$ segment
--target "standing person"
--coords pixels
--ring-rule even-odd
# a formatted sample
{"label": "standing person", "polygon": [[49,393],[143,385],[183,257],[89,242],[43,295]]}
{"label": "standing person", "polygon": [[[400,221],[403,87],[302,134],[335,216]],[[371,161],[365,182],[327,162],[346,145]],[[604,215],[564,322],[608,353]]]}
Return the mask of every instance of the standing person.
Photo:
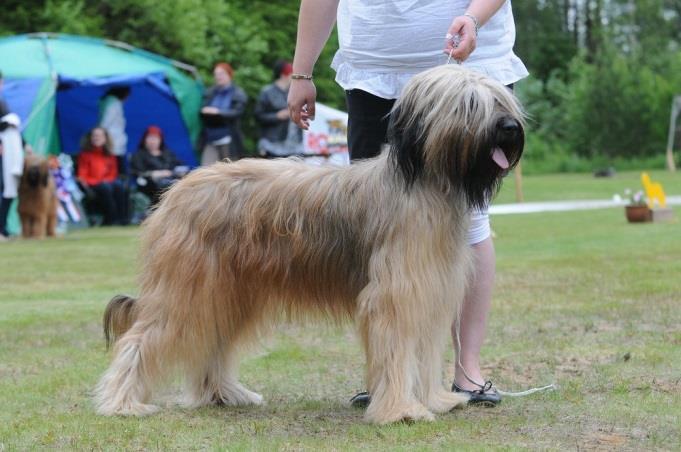
{"label": "standing person", "polygon": [[126,119],[123,105],[130,94],[130,88],[126,86],[114,86],[108,90],[102,98],[100,104],[100,115],[99,126],[107,131],[112,143],[111,152],[116,157],[118,164],[118,171],[121,173],[127,169],[126,161],[127,145],[128,139],[126,131]]}
{"label": "standing person", "polygon": [[221,62],[215,65],[213,72],[215,85],[206,91],[201,114],[204,124],[203,137],[204,145],[201,160],[201,165],[208,165],[223,159],[237,160],[241,157],[243,150],[243,141],[240,129],[240,118],[244,112],[247,101],[247,97],[244,91],[232,82],[233,70],[231,65],[225,62]]}
{"label": "standing person", "polygon": [[5,116],[10,113],[9,107],[8,106],[2,95],[2,92],[4,83],[3,74],[1,70],[0,73],[0,118]]}
{"label": "standing person", "polygon": [[12,203],[17,196],[24,165],[24,149],[23,140],[20,131],[21,120],[15,113],[10,113],[0,117],[0,241],[4,241],[9,235],[6,227],[9,213]]}
{"label": "standing person", "polygon": [[[386,140],[389,112],[407,81],[415,74],[445,62],[448,56],[472,69],[480,71],[506,85],[511,85],[528,74],[526,68],[512,50],[515,39],[515,29],[510,0],[439,0],[378,2],[369,0],[302,0],[299,16],[298,32],[291,87],[288,100],[292,120],[305,129],[315,114],[316,90],[312,80],[313,67],[331,31],[337,17],[339,48],[331,65],[336,71],[336,81],[345,89],[348,112],[348,143],[352,160],[377,156]],[[486,212],[473,212],[469,239],[475,260],[474,274],[460,313],[460,329],[452,325],[453,340],[458,354],[452,391],[470,393],[470,403],[494,406],[501,401],[501,397],[481,373],[479,359],[490,309],[495,270],[495,257],[488,217]],[[351,399],[354,406],[366,406],[370,400],[370,394],[360,393]]]}
{"label": "standing person", "polygon": [[118,163],[116,157],[112,152],[112,142],[106,130],[100,127],[95,127],[87,134],[77,161],[77,178],[86,193],[91,193],[102,205],[104,212],[104,225],[127,225],[127,194],[124,186],[118,178]]}
{"label": "standing person", "polygon": [[260,138],[258,144],[258,150],[261,155],[275,157],[301,154],[303,150],[302,131],[290,118],[287,102],[288,93],[291,82],[292,66],[288,61],[279,60],[273,67],[274,82],[264,87],[259,94],[255,109],[255,116],[260,125]]}

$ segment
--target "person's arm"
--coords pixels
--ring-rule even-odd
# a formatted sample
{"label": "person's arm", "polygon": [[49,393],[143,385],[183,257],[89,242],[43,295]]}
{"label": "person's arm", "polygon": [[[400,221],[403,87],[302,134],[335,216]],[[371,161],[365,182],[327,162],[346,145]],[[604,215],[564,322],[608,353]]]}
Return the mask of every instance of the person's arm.
{"label": "person's arm", "polygon": [[[339,0],[302,0],[299,14],[296,46],[293,64],[293,73],[311,76],[316,62],[333,28],[335,21]],[[288,96],[288,104],[291,120],[303,129],[309,128],[309,121],[314,119],[315,112],[316,90],[313,80],[297,79],[292,79]]]}
{"label": "person's arm", "polygon": [[[467,9],[465,15],[459,16],[454,19],[448,30],[448,36],[459,35],[460,39],[459,43],[455,48],[452,38],[448,37],[445,40],[445,45],[444,52],[450,55],[458,61],[465,61],[475,49],[477,41],[476,25],[480,28],[499,10],[506,0],[472,0]],[[477,18],[477,25],[475,21]]]}
{"label": "person's arm", "polygon": [[77,180],[85,187],[89,186],[88,180],[89,182],[90,169],[89,165],[90,163],[88,155],[82,151],[77,157]]}
{"label": "person's arm", "polygon": [[257,100],[254,112],[254,114],[258,122],[262,124],[273,124],[283,121],[278,117],[279,110],[274,108],[267,91],[263,90],[260,94]]}
{"label": "person's arm", "polygon": [[147,170],[143,160],[143,156],[142,152],[147,152],[139,148],[132,156],[130,160],[130,174],[134,177],[144,176],[144,174]]}
{"label": "person's arm", "polygon": [[0,99],[0,118],[10,113],[9,107],[5,101],[6,100]]}

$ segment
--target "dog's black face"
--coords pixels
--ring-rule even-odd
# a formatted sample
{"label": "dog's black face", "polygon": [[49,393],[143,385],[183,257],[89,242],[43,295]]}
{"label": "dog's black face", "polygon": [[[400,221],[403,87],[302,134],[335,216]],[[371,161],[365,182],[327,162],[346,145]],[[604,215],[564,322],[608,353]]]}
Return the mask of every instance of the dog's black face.
{"label": "dog's black face", "polygon": [[24,175],[23,175],[29,187],[34,188],[40,186],[47,187],[49,180],[49,168],[46,160],[36,160],[27,158],[25,161]]}
{"label": "dog's black face", "polygon": [[39,185],[40,181],[40,170],[38,167],[34,166],[28,169],[26,176],[27,181],[29,186],[32,187],[36,187]]}
{"label": "dog's black face", "polygon": [[524,131],[520,122],[508,114],[499,114],[492,124],[488,140],[484,140],[478,145],[479,149],[469,154],[475,157],[471,166],[462,176],[463,188],[471,205],[478,208],[486,207],[497,193],[501,185],[503,177],[509,173],[517,164],[521,158],[524,146]]}
{"label": "dog's black face", "polygon": [[510,90],[499,83],[480,74],[460,67],[440,66],[413,77],[392,110],[388,130],[388,139],[390,146],[390,158],[397,175],[403,179],[407,191],[417,183],[436,187],[445,193],[464,198],[469,206],[481,208],[487,206],[500,187],[503,178],[520,160],[524,145],[523,116],[522,109]]}
{"label": "dog's black face", "polygon": [[[461,188],[466,195],[469,205],[478,208],[486,207],[499,190],[503,177],[516,166],[522,155],[524,144],[524,131],[521,122],[509,114],[500,113],[490,121],[492,127],[475,136],[469,135],[455,135],[444,141],[450,149],[441,160],[436,160],[430,164],[439,165],[447,177],[446,183]],[[392,159],[409,186],[429,172],[439,174],[435,169],[428,170],[425,155],[426,133],[420,120],[415,121],[411,127],[401,128],[399,121],[401,112],[399,106],[392,114],[388,132]]]}

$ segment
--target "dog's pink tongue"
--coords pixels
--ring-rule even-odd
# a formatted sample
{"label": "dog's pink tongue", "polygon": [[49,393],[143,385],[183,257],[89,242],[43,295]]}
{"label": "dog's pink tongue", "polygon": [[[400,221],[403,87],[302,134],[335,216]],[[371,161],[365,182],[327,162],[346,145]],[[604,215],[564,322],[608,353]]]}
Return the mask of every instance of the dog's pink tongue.
{"label": "dog's pink tongue", "polygon": [[492,153],[492,158],[493,160],[499,167],[503,169],[507,169],[509,167],[509,163],[502,149],[498,147],[495,147]]}

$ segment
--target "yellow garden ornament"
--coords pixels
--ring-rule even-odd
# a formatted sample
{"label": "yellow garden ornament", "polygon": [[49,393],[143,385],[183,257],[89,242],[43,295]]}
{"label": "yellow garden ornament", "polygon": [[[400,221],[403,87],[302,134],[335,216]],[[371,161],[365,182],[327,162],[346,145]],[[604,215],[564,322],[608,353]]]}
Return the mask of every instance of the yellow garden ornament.
{"label": "yellow garden ornament", "polygon": [[651,180],[647,172],[643,172],[641,175],[641,181],[643,185],[646,195],[647,199],[648,207],[652,209],[656,203],[662,208],[666,207],[666,201],[664,191],[660,183],[651,181]]}

